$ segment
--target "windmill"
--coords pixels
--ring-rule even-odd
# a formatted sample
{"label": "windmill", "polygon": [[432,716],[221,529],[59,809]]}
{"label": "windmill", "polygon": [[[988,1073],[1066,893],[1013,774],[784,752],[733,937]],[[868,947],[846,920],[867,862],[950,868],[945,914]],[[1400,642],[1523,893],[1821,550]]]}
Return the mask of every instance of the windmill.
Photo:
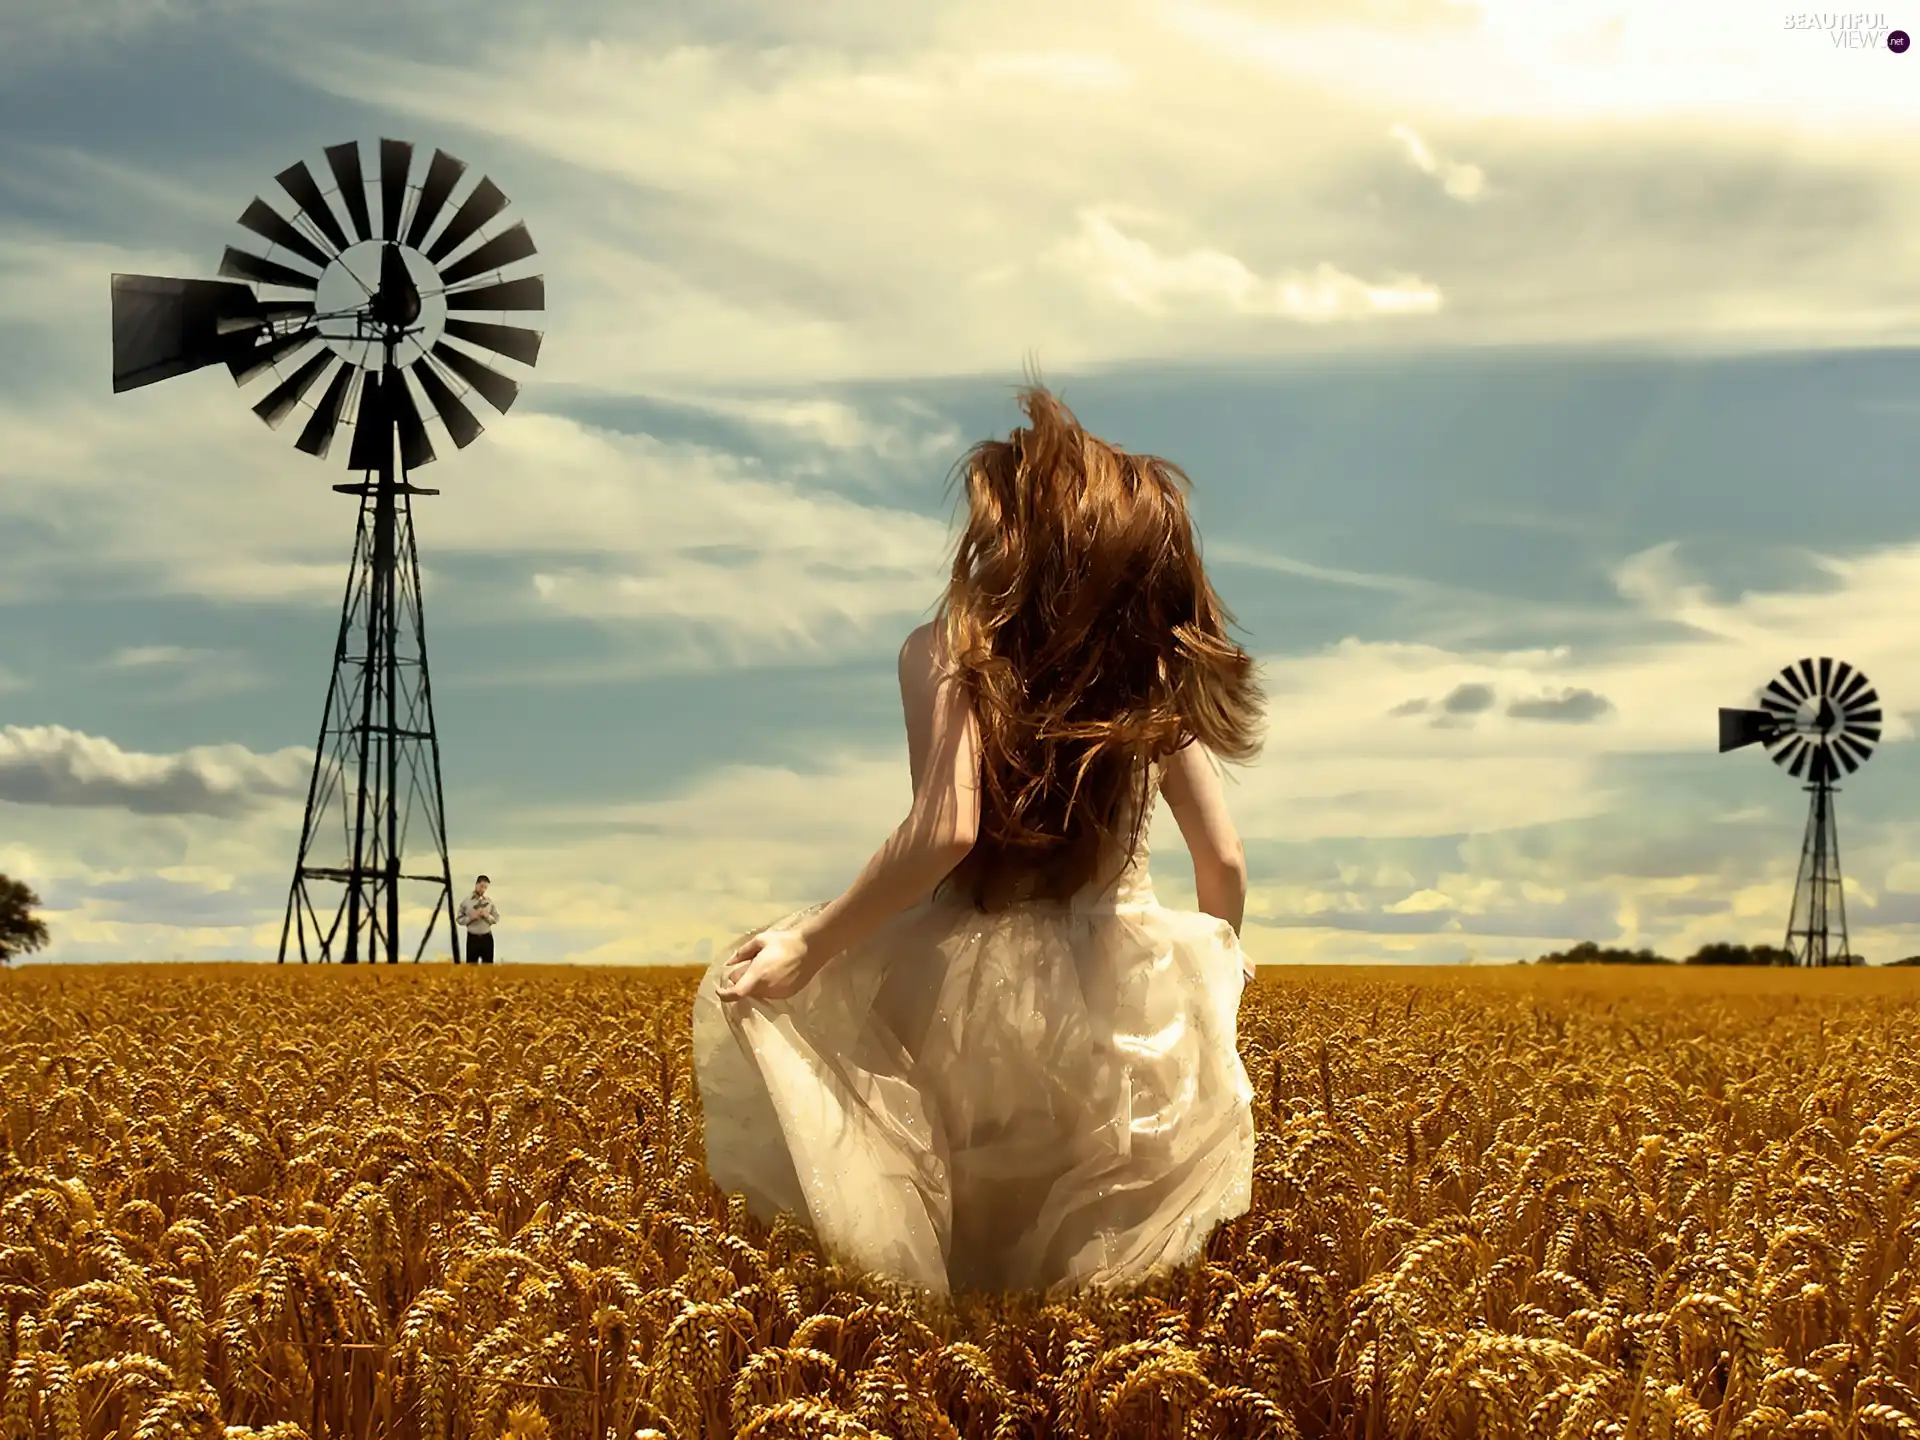
{"label": "windmill", "polygon": [[[362,479],[331,488],[361,501],[325,708],[278,957],[284,964],[291,933],[306,964],[310,932],[321,961],[399,960],[399,884],[425,882],[440,891],[413,957],[417,962],[444,909],[456,963],[460,958],[410,499],[440,492],[413,486],[408,476],[436,458],[429,419],[460,449],[483,430],[467,401],[476,392],[498,413],[512,405],[520,384],[491,363],[498,356],[530,368],[537,360],[542,333],[501,320],[546,308],[543,278],[504,274],[537,254],[524,224],[496,225],[510,201],[484,176],[447,213],[468,166],[438,149],[414,184],[412,143],[382,138],[377,152],[377,231],[359,141],[324,150],[333,186],[324,192],[304,160],[277,174],[291,214],[256,196],[238,223],[267,244],[265,255],[228,246],[214,281],[117,274],[112,277],[114,392],[119,393],[221,362],[242,388],[269,375],[273,382],[252,408],[274,430],[301,414],[295,448],[324,460],[343,426],[352,431],[346,466]],[[430,834],[433,873],[403,874],[403,854],[416,799]],[[325,927],[309,886],[317,881],[345,887]]]}
{"label": "windmill", "polygon": [[[1833,802],[1834,782],[1843,771],[1850,774],[1869,758],[1880,736],[1882,716],[1877,694],[1863,672],[1826,657],[1789,663],[1760,693],[1758,710],[1720,709],[1720,753],[1759,742],[1794,779],[1805,779],[1811,803],[1785,947],[1799,965],[1851,964]],[[1839,947],[1833,950],[1830,940],[1837,926]]]}

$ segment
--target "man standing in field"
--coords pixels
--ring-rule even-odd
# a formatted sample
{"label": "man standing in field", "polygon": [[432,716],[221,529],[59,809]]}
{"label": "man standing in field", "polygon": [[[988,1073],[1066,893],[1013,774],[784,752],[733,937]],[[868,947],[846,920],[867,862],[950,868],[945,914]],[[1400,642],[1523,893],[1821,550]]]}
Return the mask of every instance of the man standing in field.
{"label": "man standing in field", "polygon": [[490,878],[483,874],[477,877],[472,895],[459,904],[456,921],[465,928],[468,935],[468,963],[494,964],[494,946],[492,928],[500,922],[497,908],[487,896]]}

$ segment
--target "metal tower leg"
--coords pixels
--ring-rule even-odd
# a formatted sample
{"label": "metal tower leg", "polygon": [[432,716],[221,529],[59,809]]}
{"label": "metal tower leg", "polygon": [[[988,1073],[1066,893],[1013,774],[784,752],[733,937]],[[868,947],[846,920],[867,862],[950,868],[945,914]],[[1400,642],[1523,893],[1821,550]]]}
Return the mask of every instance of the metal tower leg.
{"label": "metal tower leg", "polygon": [[441,759],[432,699],[424,620],[424,595],[419,572],[417,547],[411,517],[411,493],[430,493],[404,489],[401,495],[400,534],[403,562],[401,599],[411,618],[412,639],[418,667],[418,713],[430,764],[423,779],[429,780],[425,816],[440,864],[438,882],[445,891],[423,934],[415,956],[416,962],[430,938],[441,908],[445,910],[451,957],[456,964],[463,960],[457,921],[446,828]]}
{"label": "metal tower leg", "polygon": [[[363,557],[368,543],[368,508],[362,504],[346,583],[333,663],[304,814],[303,827],[277,960],[285,963],[290,930],[296,930],[302,964],[310,963],[306,942],[307,929],[310,922],[318,939],[321,933],[318,918],[304,887],[306,865],[319,837],[315,822],[328,808],[326,795],[321,792],[323,775],[329,792],[345,772],[337,756],[330,757],[328,737],[344,727],[331,726],[337,706],[343,709],[352,702],[353,676],[349,673],[348,638],[355,631],[356,602],[367,579],[367,568]],[[328,768],[329,758],[335,758],[336,768]]]}

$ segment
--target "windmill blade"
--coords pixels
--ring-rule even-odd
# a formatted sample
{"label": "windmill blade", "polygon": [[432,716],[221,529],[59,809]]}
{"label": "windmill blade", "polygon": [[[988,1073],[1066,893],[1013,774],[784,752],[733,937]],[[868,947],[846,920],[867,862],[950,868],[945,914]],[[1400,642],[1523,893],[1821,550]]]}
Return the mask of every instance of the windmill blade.
{"label": "windmill blade", "polygon": [[[1788,772],[1795,778],[1802,778],[1812,748],[1797,734],[1788,746],[1784,747],[1778,758],[1787,764]],[[1785,758],[1790,755],[1790,762]]]}
{"label": "windmill blade", "polygon": [[509,202],[507,198],[489,178],[483,176],[452,218],[443,232],[425,252],[428,259],[437,264],[461,245],[485,223],[503,210]]}
{"label": "windmill blade", "polygon": [[411,249],[420,250],[425,237],[439,217],[457,181],[467,168],[465,163],[436,148],[424,180],[419,201],[404,241]]}
{"label": "windmill blade", "polygon": [[1851,769],[1863,763],[1871,756],[1873,749],[1872,744],[1850,734],[1846,734],[1839,737],[1834,743],[1844,758],[1849,760]]}
{"label": "windmill blade", "polygon": [[523,221],[497,234],[441,273],[443,284],[452,286],[533,256],[538,252]]}
{"label": "windmill blade", "polygon": [[237,283],[124,274],[111,276],[113,391],[118,394],[227,360],[247,341],[222,334],[222,323],[259,319],[260,304],[249,286]]}
{"label": "windmill blade", "polygon": [[1850,705],[1861,692],[1870,688],[1868,679],[1864,672],[1853,671],[1850,679],[1837,692],[1836,698],[1840,703]]}
{"label": "windmill blade", "polygon": [[330,205],[303,160],[277,174],[276,180],[304,214],[339,252],[348,248],[349,241]]}
{"label": "windmill blade", "polygon": [[331,258],[289,221],[257,196],[239,218],[239,223],[275,244],[324,269]]}
{"label": "windmill blade", "polygon": [[324,458],[327,454],[343,413],[350,384],[356,372],[354,366],[342,364],[296,442],[296,448],[317,458]]}
{"label": "windmill blade", "polygon": [[233,356],[226,362],[236,383],[244,386],[279,360],[293,354],[318,338],[317,328],[307,327],[302,329],[268,339],[250,350]]}
{"label": "windmill blade", "polygon": [[1860,725],[1871,724],[1878,725],[1883,719],[1883,715],[1876,702],[1870,709],[1856,709],[1848,712],[1846,719],[1850,728]]}
{"label": "windmill blade", "polygon": [[529,277],[446,294],[446,303],[449,309],[498,311],[517,310],[543,310],[545,306],[544,281],[542,277]]}
{"label": "windmill blade", "polygon": [[386,392],[386,371],[368,370],[362,377],[359,405],[348,463],[349,469],[367,471],[380,470],[391,463],[394,415]]}
{"label": "windmill blade", "polygon": [[399,240],[401,232],[400,221],[405,202],[413,148],[410,142],[381,138],[380,145],[381,182],[383,220],[382,239]]}
{"label": "windmill blade", "polygon": [[1858,769],[1864,757],[1856,758],[1851,751],[1836,743],[1833,749],[1833,753],[1846,774],[1850,775]]}
{"label": "windmill blade", "polygon": [[1793,695],[1781,682],[1781,678],[1777,677],[1768,683],[1761,695],[1760,702],[1762,706],[1790,715],[1796,712],[1803,697]]}
{"label": "windmill blade", "polygon": [[523,328],[449,317],[443,328],[445,334],[531,366],[536,363],[543,338],[541,332]]}
{"label": "windmill blade", "polygon": [[329,348],[323,347],[253,407],[255,413],[271,428],[278,429],[293,408],[338,356]]}
{"label": "windmill blade", "polygon": [[225,251],[218,273],[223,276],[260,283],[316,291],[319,278],[228,246]]}
{"label": "windmill blade", "polygon": [[413,368],[413,372],[420,384],[429,405],[438,414],[457,448],[464,448],[482,433],[482,427],[471,411],[441,377],[430,356],[426,362]]}
{"label": "windmill blade", "polygon": [[1877,724],[1867,724],[1851,727],[1848,732],[1849,735],[1871,746],[1878,743],[1881,736],[1881,727]]}
{"label": "windmill blade", "polygon": [[1799,672],[1805,687],[1805,693],[1809,696],[1817,695],[1819,691],[1816,682],[1816,674],[1814,662],[1811,658],[1803,658],[1798,663]]}
{"label": "windmill blade", "polygon": [[403,370],[388,371],[387,389],[400,445],[402,468],[409,471],[431,463],[436,457]]}
{"label": "windmill blade", "polygon": [[1812,753],[1812,763],[1810,769],[1810,779],[1817,784],[1829,783],[1836,778],[1838,773],[1830,749],[1825,746],[1816,746]]}
{"label": "windmill blade", "polygon": [[434,343],[431,353],[484,397],[495,410],[504,413],[517,397],[519,387],[517,383],[493,370],[477,359],[453,348],[443,340]]}
{"label": "windmill blade", "polygon": [[1818,689],[1816,693],[1825,696],[1830,696],[1832,692],[1832,676],[1834,663],[1830,657],[1820,657],[1817,663],[1818,671]]}
{"label": "windmill blade", "polygon": [[1803,685],[1795,668],[1790,665],[1782,670],[1774,680],[1769,682],[1768,689],[1793,701],[1796,705],[1807,697],[1807,692]]}
{"label": "windmill blade", "polygon": [[338,185],[357,239],[363,241],[373,238],[358,141],[328,147],[324,153]]}

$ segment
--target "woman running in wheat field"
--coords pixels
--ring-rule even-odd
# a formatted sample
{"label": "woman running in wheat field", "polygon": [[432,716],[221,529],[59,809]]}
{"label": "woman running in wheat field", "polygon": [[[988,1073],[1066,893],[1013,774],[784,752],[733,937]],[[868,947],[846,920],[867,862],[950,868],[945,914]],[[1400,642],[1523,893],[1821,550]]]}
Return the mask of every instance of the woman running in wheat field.
{"label": "woman running in wheat field", "polygon": [[[1032,385],[1019,398],[1029,426],[974,447],[962,461],[970,512],[936,617],[907,637],[898,661],[915,798],[907,817],[844,895],[756,930],[709,967],[694,1004],[695,1057],[711,1178],[765,1221],[784,1210],[808,1222],[832,1255],[935,1292],[1126,1286],[1196,1258],[1214,1227],[1249,1208],[1254,1147],[1250,1084],[1236,1048],[1236,1010],[1251,968],[1239,946],[1246,869],[1211,756],[1252,759],[1264,704],[1250,655],[1225,637],[1225,611],[1202,568],[1177,466],[1117,449],[1086,432],[1056,397]],[[1191,851],[1200,914],[1161,906],[1149,881],[1146,833],[1157,795],[1165,796]]]}

